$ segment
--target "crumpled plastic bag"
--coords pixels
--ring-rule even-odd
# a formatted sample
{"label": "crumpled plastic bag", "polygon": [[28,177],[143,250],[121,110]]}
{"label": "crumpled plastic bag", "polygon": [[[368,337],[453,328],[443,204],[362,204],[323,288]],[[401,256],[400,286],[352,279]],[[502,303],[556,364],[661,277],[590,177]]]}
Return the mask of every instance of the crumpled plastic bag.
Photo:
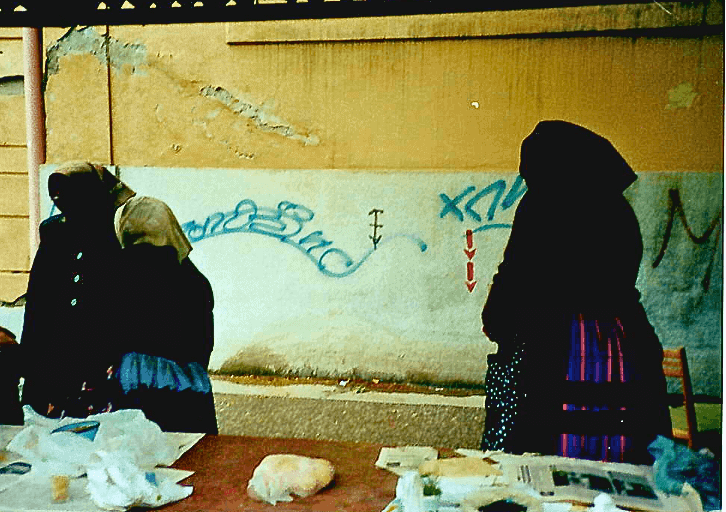
{"label": "crumpled plastic bag", "polygon": [[396,497],[403,506],[406,512],[425,512],[427,509],[424,496],[424,486],[422,478],[417,471],[409,471],[400,476],[397,482],[396,489]]}
{"label": "crumpled plastic bag", "polygon": [[303,498],[316,493],[328,485],[333,479],[335,471],[334,466],[328,460],[289,454],[275,454],[266,456],[255,469],[247,487],[248,496],[254,500],[261,501],[274,505],[278,502],[289,502],[293,500],[292,493]]}
{"label": "crumpled plastic bag", "polygon": [[181,486],[169,480],[156,481],[155,473],[141,470],[128,455],[117,452],[111,453],[99,451],[92,456],[92,460],[87,469],[88,484],[87,489],[94,503],[101,508],[109,510],[125,510],[130,507],[157,507],[186,498],[193,492],[192,486]]}
{"label": "crumpled plastic bag", "polygon": [[[422,476],[418,471],[411,470],[400,475],[396,485],[396,497],[384,510],[384,512],[428,512],[432,511],[447,512],[476,512],[481,504],[478,500],[484,500],[486,504],[505,499],[512,496],[514,491],[507,489],[495,500],[488,501],[483,495],[492,492],[499,493],[502,488],[493,486],[494,476],[453,477],[445,476]],[[532,510],[532,512],[542,512],[541,508]]]}
{"label": "crumpled plastic bag", "polygon": [[[24,406],[25,426],[8,444],[7,449],[18,454],[32,466],[28,477],[41,479],[63,475],[74,478],[84,475],[88,476],[87,490],[96,505],[109,510],[123,510],[132,506],[156,507],[185,498],[191,494],[193,488],[166,480],[156,483],[153,468],[172,464],[177,456],[177,447],[170,441],[157,424],[148,420],[140,410],[123,410],[93,415],[83,419],[67,418],[60,420],[50,419],[35,413],[31,407]],[[93,440],[68,431],[53,432],[56,428],[81,421],[96,421],[100,424]]]}
{"label": "crumpled plastic bag", "polygon": [[685,446],[659,435],[656,440],[648,446],[648,450],[656,458],[653,466],[654,482],[659,489],[670,494],[681,495],[684,483],[691,485],[698,492],[705,511],[721,510],[720,475],[720,464],[713,457],[703,453],[694,452]]}
{"label": "crumpled plastic bag", "polygon": [[51,434],[51,428],[35,426],[29,426],[16,435],[8,445],[7,449],[20,455],[26,461],[31,464],[31,472],[34,476],[45,475],[65,475],[71,477],[79,477],[85,473],[85,468],[96,448],[94,442],[70,432],[59,432]]}
{"label": "crumpled plastic bag", "polygon": [[[157,424],[148,420],[141,410],[122,410],[94,415],[81,419],[76,418],[50,419],[36,413],[31,407],[27,405],[23,407],[25,428],[16,435],[8,445],[7,449],[20,455],[32,465],[31,473],[40,474],[66,475],[76,477],[83,474],[92,454],[100,450],[107,452],[121,452],[129,454],[136,465],[143,469],[149,470],[159,465],[168,465],[174,462],[178,450],[166,437]],[[51,432],[57,427],[80,421],[99,421],[98,431],[93,441],[69,432]]]}

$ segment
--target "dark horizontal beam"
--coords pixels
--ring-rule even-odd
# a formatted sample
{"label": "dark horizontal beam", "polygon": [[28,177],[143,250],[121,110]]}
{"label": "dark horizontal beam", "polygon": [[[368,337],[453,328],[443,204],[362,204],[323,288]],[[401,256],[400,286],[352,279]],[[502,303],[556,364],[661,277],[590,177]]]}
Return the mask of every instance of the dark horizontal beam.
{"label": "dark horizontal beam", "polygon": [[[534,5],[531,0],[499,0],[486,3],[475,0],[344,0],[334,1],[312,0],[279,4],[257,3],[253,0],[238,0],[236,5],[226,5],[226,0],[203,0],[203,5],[194,6],[194,1],[181,0],[178,7],[172,7],[171,2],[163,0],[155,2],[157,6],[150,9],[151,0],[129,0],[138,7],[121,9],[122,1],[107,1],[108,9],[97,9],[98,1],[78,0],[70,2],[53,2],[26,0],[0,0],[0,27],[66,27],[84,25],[115,25],[250,21],[368,17],[516,10],[538,8],[538,9],[594,5],[641,4],[649,2],[620,0],[616,1],[560,0],[541,1]],[[15,10],[21,4],[25,10]]]}

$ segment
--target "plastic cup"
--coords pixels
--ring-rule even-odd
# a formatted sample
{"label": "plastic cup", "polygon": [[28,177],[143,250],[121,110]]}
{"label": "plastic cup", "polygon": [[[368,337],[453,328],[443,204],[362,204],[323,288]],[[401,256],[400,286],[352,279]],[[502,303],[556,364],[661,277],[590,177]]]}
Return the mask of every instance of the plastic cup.
{"label": "plastic cup", "polygon": [[68,489],[69,491],[70,478],[66,475],[53,475],[50,480],[51,484],[51,498],[54,503],[61,503],[67,501],[69,496]]}

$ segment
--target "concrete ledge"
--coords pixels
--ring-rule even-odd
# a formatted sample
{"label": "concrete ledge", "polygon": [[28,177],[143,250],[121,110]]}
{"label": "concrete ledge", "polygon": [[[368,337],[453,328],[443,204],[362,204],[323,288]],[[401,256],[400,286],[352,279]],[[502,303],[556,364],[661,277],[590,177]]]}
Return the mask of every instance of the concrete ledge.
{"label": "concrete ledge", "polygon": [[419,393],[394,393],[370,391],[361,391],[357,389],[343,386],[331,386],[315,384],[276,386],[268,386],[239,384],[223,380],[212,379],[213,393],[252,396],[295,398],[305,398],[323,400],[338,400],[360,402],[368,402],[421,405],[434,405],[468,407],[483,407],[485,398],[481,395],[461,397]]}
{"label": "concrete ledge", "polygon": [[301,438],[357,442],[379,443],[389,445],[427,445],[445,448],[479,448],[484,424],[484,400],[482,396],[466,397],[448,397],[440,395],[408,394],[342,391],[335,386],[303,385],[297,386],[252,386],[212,380],[220,434],[262,437]]}

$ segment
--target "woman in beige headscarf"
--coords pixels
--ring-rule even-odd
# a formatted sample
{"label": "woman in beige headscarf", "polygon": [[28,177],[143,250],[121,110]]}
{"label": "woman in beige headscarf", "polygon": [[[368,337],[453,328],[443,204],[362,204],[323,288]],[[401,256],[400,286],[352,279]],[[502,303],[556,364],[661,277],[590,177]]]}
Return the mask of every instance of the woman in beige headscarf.
{"label": "woman in beige headscarf", "polygon": [[62,164],[48,179],[48,192],[60,213],[43,221],[40,226],[40,242],[30,273],[21,343],[24,382],[22,402],[41,414],[53,417],[66,416],[81,417],[113,408],[114,395],[109,376],[119,356],[119,324],[115,315],[116,301],[124,281],[119,265],[121,247],[115,235],[113,222],[115,210],[133,197],[135,193],[104,167],[84,162]]}
{"label": "woman in beige headscarf", "polygon": [[128,276],[124,289],[124,302],[119,311],[120,319],[134,330],[124,344],[128,351],[122,358],[117,374],[123,391],[122,407],[142,409],[146,416],[166,431],[217,433],[216,419],[210,381],[206,371],[213,346],[213,294],[209,282],[189,258],[191,247],[171,209],[162,201],[149,197],[132,198],[117,212],[115,218],[117,236],[123,248],[123,264]]}

